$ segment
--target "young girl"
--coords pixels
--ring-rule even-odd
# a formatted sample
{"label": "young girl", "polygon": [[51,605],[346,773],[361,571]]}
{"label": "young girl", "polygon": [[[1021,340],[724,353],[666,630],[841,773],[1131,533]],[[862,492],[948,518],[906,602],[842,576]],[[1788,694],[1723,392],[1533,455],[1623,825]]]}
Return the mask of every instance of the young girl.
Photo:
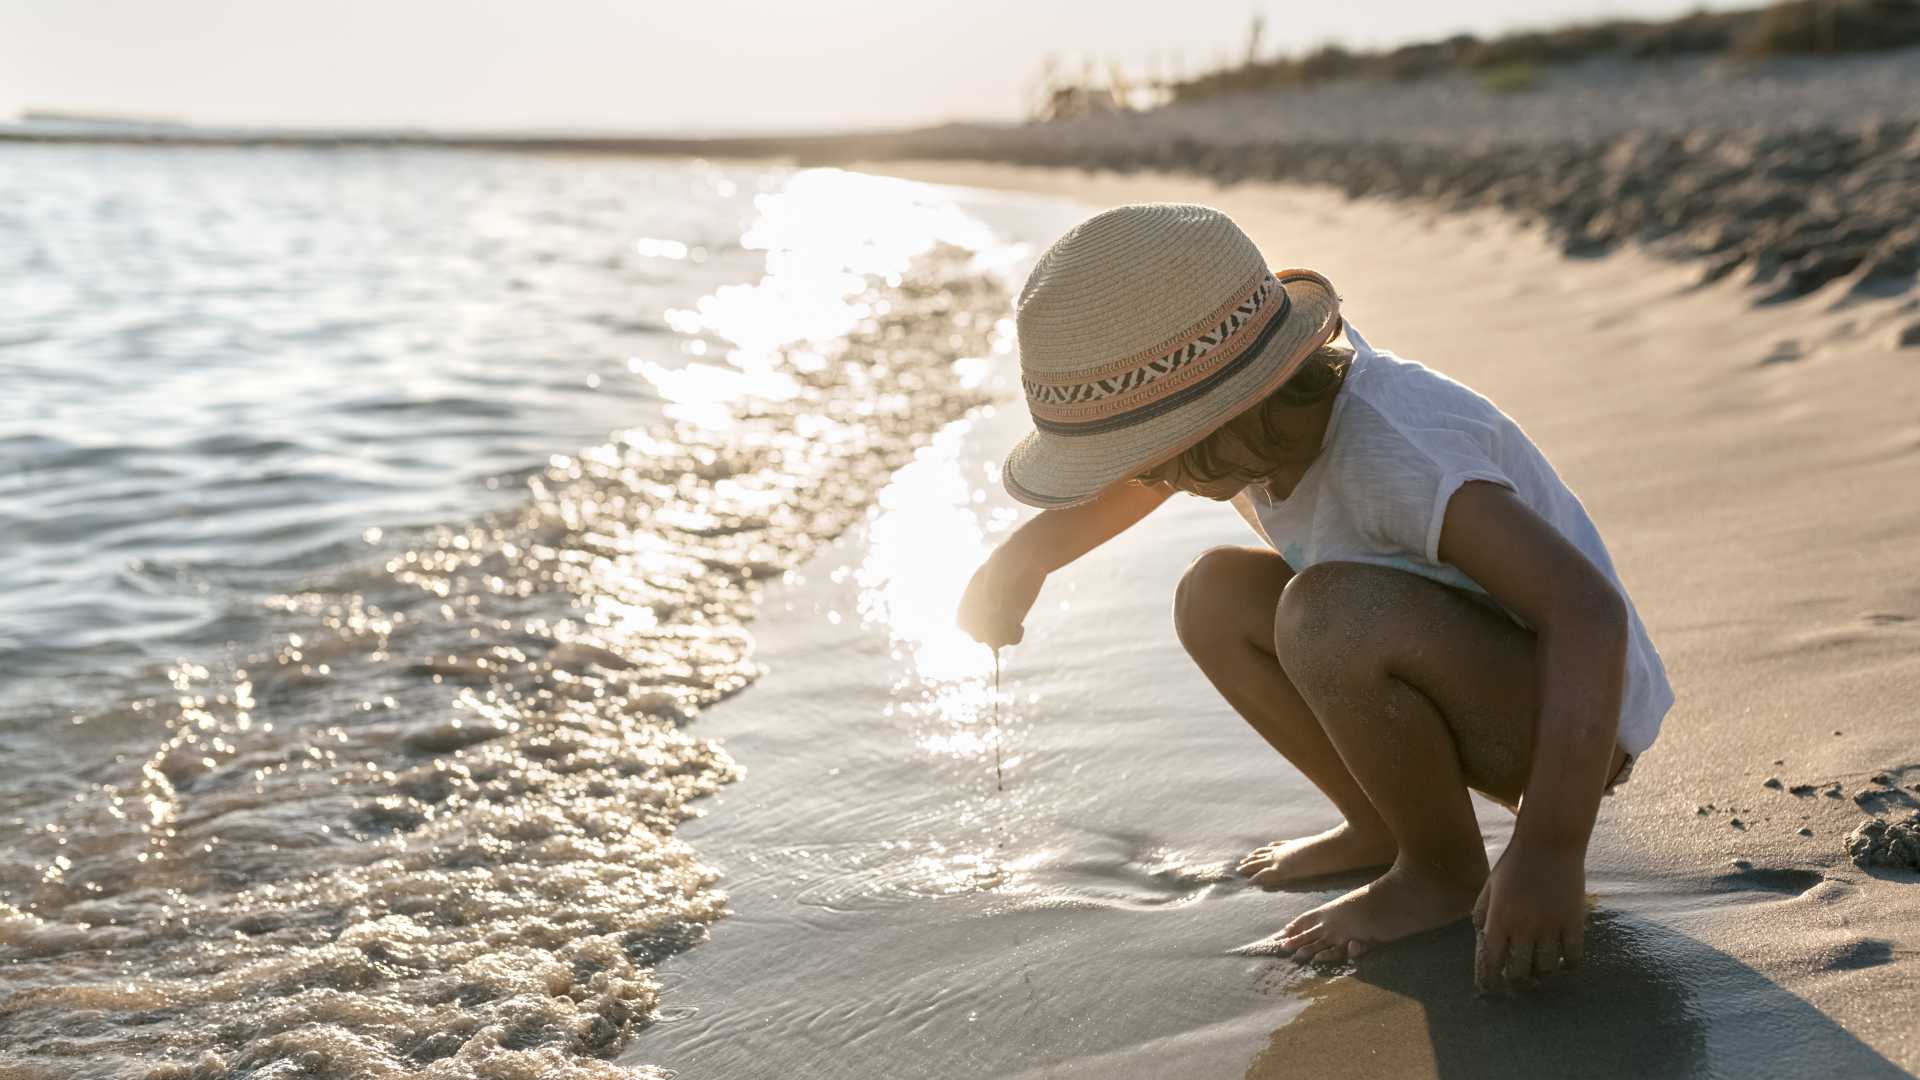
{"label": "young girl", "polygon": [[[1341,314],[1332,284],[1312,270],[1269,271],[1254,243],[1221,211],[1191,204],[1140,204],[1108,210],[1067,231],[1035,265],[1017,302],[1022,381],[1036,430],[1011,451],[1002,478],[1013,497],[1046,510],[1014,531],[975,574],[960,605],[961,627],[994,648],[1014,642],[1046,576],[1124,530],[1180,490],[1235,504],[1269,547],[1211,549],[1192,563],[1173,598],[1177,636],[1225,700],[1338,807],[1345,823],[1320,835],[1275,842],[1249,853],[1238,868],[1262,886],[1368,867],[1386,868],[1370,883],[1292,920],[1279,940],[1298,960],[1345,961],[1373,946],[1473,915],[1480,930],[1476,981],[1525,980],[1580,962],[1585,921],[1584,854],[1599,804],[1653,740],[1673,697],[1658,657],[1584,508],[1521,429],[1487,399],[1431,369],[1371,346]],[[1491,796],[1519,814],[1510,845],[1490,871],[1467,789]]]}

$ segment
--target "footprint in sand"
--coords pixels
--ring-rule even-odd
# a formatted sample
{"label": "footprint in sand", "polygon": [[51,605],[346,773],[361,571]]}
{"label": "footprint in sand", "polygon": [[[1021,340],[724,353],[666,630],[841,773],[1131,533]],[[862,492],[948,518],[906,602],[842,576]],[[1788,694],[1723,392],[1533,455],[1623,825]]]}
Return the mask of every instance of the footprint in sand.
{"label": "footprint in sand", "polygon": [[1798,339],[1788,338],[1776,342],[1771,351],[1760,359],[1757,366],[1767,366],[1799,362],[1806,355]]}

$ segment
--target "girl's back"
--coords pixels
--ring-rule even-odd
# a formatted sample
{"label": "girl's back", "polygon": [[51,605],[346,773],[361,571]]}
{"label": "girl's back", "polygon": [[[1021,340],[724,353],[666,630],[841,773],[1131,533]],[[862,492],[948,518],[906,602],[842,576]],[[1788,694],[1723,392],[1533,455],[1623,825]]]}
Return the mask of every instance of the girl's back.
{"label": "girl's back", "polygon": [[1586,509],[1519,425],[1484,396],[1423,364],[1369,346],[1349,322],[1346,331],[1356,352],[1335,404],[1320,453],[1285,498],[1255,484],[1234,499],[1236,506],[1296,572],[1321,562],[1363,562],[1404,570],[1486,598],[1479,585],[1438,556],[1441,528],[1448,502],[1461,485],[1477,479],[1507,487],[1578,549],[1608,578],[1627,603],[1631,631],[1620,734],[1622,747],[1637,755],[1651,744],[1674,697],[1658,657]]}

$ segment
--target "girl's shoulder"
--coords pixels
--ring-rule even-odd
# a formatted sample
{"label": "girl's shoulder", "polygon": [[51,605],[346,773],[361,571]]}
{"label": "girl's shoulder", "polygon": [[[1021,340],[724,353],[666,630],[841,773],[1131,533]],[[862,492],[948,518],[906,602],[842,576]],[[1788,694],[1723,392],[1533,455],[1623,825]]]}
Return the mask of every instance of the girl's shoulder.
{"label": "girl's shoulder", "polygon": [[1348,385],[1358,396],[1376,407],[1428,404],[1448,404],[1469,413],[1487,411],[1499,414],[1498,408],[1482,394],[1443,372],[1386,350],[1376,350],[1369,355],[1356,355]]}
{"label": "girl's shoulder", "polygon": [[1519,436],[1517,426],[1486,397],[1435,369],[1382,350],[1357,359],[1342,393],[1352,395],[1343,407],[1336,431],[1338,465],[1331,472],[1368,475],[1376,483],[1384,467],[1396,467],[1422,482],[1456,472],[1483,471],[1486,463],[1503,457]]}
{"label": "girl's shoulder", "polygon": [[1342,392],[1350,392],[1355,403],[1366,406],[1350,412],[1372,411],[1385,423],[1420,443],[1419,433],[1456,431],[1483,438],[1517,427],[1489,398],[1442,372],[1384,350],[1377,350],[1370,355],[1358,356]]}

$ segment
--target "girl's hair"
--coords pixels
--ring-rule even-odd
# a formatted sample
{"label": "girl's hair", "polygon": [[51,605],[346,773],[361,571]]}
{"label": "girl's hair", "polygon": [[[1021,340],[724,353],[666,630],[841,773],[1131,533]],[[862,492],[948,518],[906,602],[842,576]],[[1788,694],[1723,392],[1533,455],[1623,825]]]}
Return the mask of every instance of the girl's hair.
{"label": "girl's hair", "polygon": [[1354,355],[1352,348],[1329,344],[1316,349],[1286,381],[1259,402],[1232,417],[1197,444],[1137,477],[1141,481],[1170,483],[1178,487],[1182,478],[1199,483],[1211,483],[1228,478],[1247,484],[1257,483],[1273,473],[1285,459],[1276,459],[1276,452],[1290,454],[1292,450],[1277,420],[1283,410],[1320,404],[1335,394],[1343,383]]}

